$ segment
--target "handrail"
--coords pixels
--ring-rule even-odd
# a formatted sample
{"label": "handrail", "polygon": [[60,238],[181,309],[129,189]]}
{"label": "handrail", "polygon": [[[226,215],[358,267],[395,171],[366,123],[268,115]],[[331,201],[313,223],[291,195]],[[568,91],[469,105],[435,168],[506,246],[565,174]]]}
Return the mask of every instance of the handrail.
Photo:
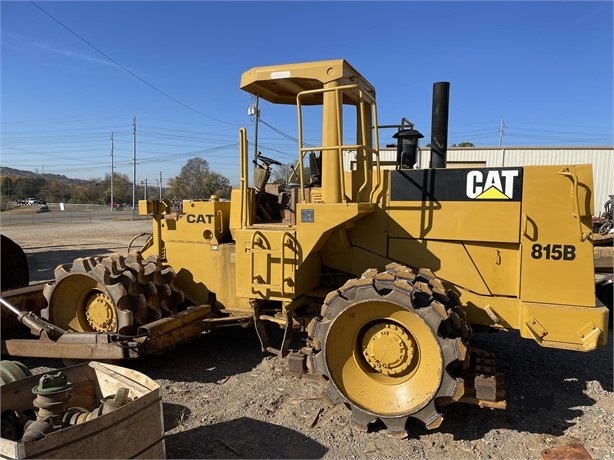
{"label": "handrail", "polygon": [[[261,232],[257,231],[252,234],[250,242],[250,254],[251,258],[250,265],[250,273],[252,280],[251,284],[252,288],[259,287],[259,288],[278,289],[282,296],[286,296],[287,294],[285,288],[285,265],[286,261],[285,250],[286,246],[285,241],[287,237],[289,242],[293,242],[293,234],[287,230],[281,234],[280,249],[272,249],[270,245],[264,245],[267,240]],[[280,276],[281,280],[280,284],[266,283],[254,283],[254,277],[255,259],[256,253],[267,254],[267,258],[274,254],[280,254]],[[262,244],[263,248],[261,249],[256,249],[256,236],[259,240],[258,244]],[[266,265],[270,266],[270,261]]]}
{"label": "handrail", "polygon": [[378,190],[382,182],[381,173],[380,155],[379,140],[379,135],[377,111],[377,105],[374,97],[371,104],[373,114],[372,117],[373,117],[372,122],[374,127],[373,131],[374,135],[373,146],[374,152],[376,159],[376,172],[377,182],[372,188],[371,192],[370,201],[373,202],[374,200],[375,191]]}
{"label": "handrail", "polygon": [[[376,139],[372,139],[372,147],[367,146],[363,147],[364,151],[364,163],[363,167],[364,173],[364,181],[358,191],[358,197],[368,185],[373,175],[372,158],[375,153],[376,159],[376,175],[378,179],[378,188],[380,183],[379,141],[379,136],[377,126],[377,118],[376,101],[370,94],[361,92],[360,91],[361,100],[361,104],[370,104],[367,109],[371,108],[371,116],[373,125],[375,129],[370,128]],[[366,132],[367,128],[366,123],[362,123],[361,128],[361,137],[363,140],[372,137]],[[369,200],[372,200],[375,188],[372,185],[370,193]],[[369,156],[371,162],[371,166],[369,169]]]}
{"label": "handrail", "polygon": [[240,171],[240,190],[241,194],[240,213],[240,228],[246,228],[248,221],[248,208],[247,204],[248,198],[248,168],[247,139],[247,129],[243,127],[239,129]]}
{"label": "handrail", "polygon": [[[309,95],[318,93],[333,92],[340,93],[347,90],[358,89],[359,95],[361,100],[369,104],[372,112],[374,126],[377,127],[377,115],[375,98],[367,92],[363,90],[356,84],[352,84],[326,88],[320,88],[312,90],[307,90],[299,92],[296,98],[297,104],[298,126],[298,148],[300,169],[299,173],[300,177],[301,197],[302,203],[306,203],[304,172],[303,174],[304,164],[303,159],[307,152],[318,150],[322,152],[328,150],[336,150],[338,154],[340,177],[340,184],[342,191],[342,199],[343,203],[347,202],[345,191],[345,180],[343,168],[343,151],[352,149],[365,151],[365,162],[366,156],[376,154],[377,188],[380,184],[379,139],[378,130],[374,128],[374,146],[370,146],[365,144],[342,144],[323,146],[324,145],[317,146],[303,147],[303,120],[301,99]],[[363,191],[368,185],[369,181],[368,175],[373,173],[371,169],[364,167],[364,175],[363,182],[359,188],[359,193]],[[361,135],[363,140],[371,137],[364,130],[367,129],[363,122],[361,129],[363,130]],[[338,139],[342,140],[341,123],[337,127]],[[337,119],[341,121],[340,107],[341,106],[337,105]]]}
{"label": "handrail", "polygon": [[281,270],[281,295],[284,296],[286,295],[285,288],[285,246],[286,248],[284,241],[287,235],[291,242],[292,238],[292,234],[286,231],[282,234],[281,239],[281,254],[280,258]]}
{"label": "handrail", "polygon": [[590,235],[590,232],[588,233],[582,231],[582,227],[580,215],[580,211],[578,191],[578,187],[579,181],[576,175],[570,172],[568,168],[565,168],[557,173],[570,178],[571,182],[571,196],[576,214],[574,215],[572,212],[572,216],[576,217],[577,219],[580,236],[580,241],[584,241],[588,239]]}
{"label": "handrail", "polygon": [[220,236],[224,233],[223,214],[221,210],[217,210],[217,215],[219,219],[219,228],[218,230],[220,234]]}
{"label": "handrail", "polygon": [[[255,259],[255,255],[256,237],[259,237],[259,242],[264,245],[264,241],[266,240],[260,231],[254,231],[251,236],[250,243],[250,272],[252,292],[253,292],[254,287],[258,286],[262,287],[266,287],[266,285],[259,284],[254,282]],[[270,250],[270,245],[268,249],[263,249],[260,251],[265,251]]]}

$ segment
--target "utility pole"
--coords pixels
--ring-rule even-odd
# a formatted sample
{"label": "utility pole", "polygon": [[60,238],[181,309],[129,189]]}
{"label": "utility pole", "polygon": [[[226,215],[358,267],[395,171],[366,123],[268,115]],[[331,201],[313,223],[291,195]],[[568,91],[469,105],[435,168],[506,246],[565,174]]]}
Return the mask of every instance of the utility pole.
{"label": "utility pole", "polygon": [[112,131],[111,136],[111,211],[115,211],[114,204],[114,136],[113,138],[114,134]]}
{"label": "utility pole", "polygon": [[162,201],[162,173],[160,170],[159,185],[159,200]]}
{"label": "utility pole", "polygon": [[251,104],[248,108],[248,116],[255,116],[255,127],[254,156],[254,160],[256,160],[258,156],[258,130],[260,114],[259,103],[259,98],[257,95],[255,98],[255,104]]}
{"label": "utility pole", "polygon": [[505,122],[504,124],[503,118],[500,122],[499,131],[499,145],[501,148],[502,144],[502,140],[504,132]]}
{"label": "utility pole", "polygon": [[136,201],[136,116],[133,119],[133,188],[132,207],[132,211],[136,210],[135,209]]}

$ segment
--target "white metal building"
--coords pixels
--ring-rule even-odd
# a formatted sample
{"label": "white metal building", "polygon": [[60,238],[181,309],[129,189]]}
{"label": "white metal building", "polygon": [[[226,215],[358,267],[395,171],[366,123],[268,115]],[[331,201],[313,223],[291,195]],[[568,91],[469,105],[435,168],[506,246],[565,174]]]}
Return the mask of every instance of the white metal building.
{"label": "white metal building", "polygon": [[[594,206],[595,214],[599,215],[603,210],[604,203],[609,199],[609,195],[614,195],[614,147],[504,147],[449,147],[447,151],[447,167],[494,167],[540,165],[558,165],[593,164]],[[396,147],[394,148],[381,148],[380,153],[380,161],[383,167],[394,167],[396,160]],[[429,167],[430,157],[430,147],[419,148],[419,156],[418,167],[424,169]],[[348,170],[353,169],[353,163],[355,159],[355,152],[350,152],[344,159],[344,168]]]}

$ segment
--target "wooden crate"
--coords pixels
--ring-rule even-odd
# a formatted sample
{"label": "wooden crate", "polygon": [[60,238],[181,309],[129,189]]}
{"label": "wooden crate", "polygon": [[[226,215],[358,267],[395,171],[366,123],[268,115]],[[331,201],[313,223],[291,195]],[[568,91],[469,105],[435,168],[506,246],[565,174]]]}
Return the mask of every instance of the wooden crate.
{"label": "wooden crate", "polygon": [[[35,458],[61,458],[65,459],[86,458],[166,458],[162,406],[159,385],[150,378],[139,372],[118,366],[93,361],[61,369],[72,385],[68,407],[81,407],[92,410],[99,406],[101,399],[115,394],[119,388],[128,388],[131,401],[111,412],[80,424],[49,433],[43,439],[23,442],[0,438],[0,458],[16,459]],[[2,411],[11,409],[21,413],[25,410],[34,408],[32,388],[39,384],[41,374],[22,379],[0,386]]]}

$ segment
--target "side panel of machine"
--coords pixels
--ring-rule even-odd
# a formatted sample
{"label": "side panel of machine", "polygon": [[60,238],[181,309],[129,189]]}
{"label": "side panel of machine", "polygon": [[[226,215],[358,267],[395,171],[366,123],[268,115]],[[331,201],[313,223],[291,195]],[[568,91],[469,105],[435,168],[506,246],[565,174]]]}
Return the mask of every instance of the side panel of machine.
{"label": "side panel of machine", "polygon": [[592,173],[591,165],[576,166],[546,166],[517,168],[462,170],[398,171],[391,172],[390,188],[388,258],[416,267],[428,267],[441,278],[457,286],[471,322],[479,324],[518,328],[523,337],[534,339],[544,346],[589,350],[605,341],[607,311],[595,308],[593,250],[590,238]]}
{"label": "side panel of machine", "polygon": [[[175,286],[182,290],[190,301],[196,304],[204,304],[210,301],[209,294],[214,292],[218,301],[226,308],[234,308],[235,296],[234,288],[235,268],[235,246],[232,242],[229,226],[230,202],[208,201],[183,201],[183,216],[169,216],[161,221],[160,230],[163,256],[176,273]],[[155,246],[148,251],[154,251]],[[145,251],[144,256],[149,254]]]}
{"label": "side panel of machine", "polygon": [[388,258],[416,267],[428,267],[441,277],[469,291],[484,295],[518,296],[520,265],[519,233],[523,174],[521,168],[500,168],[496,169],[447,169],[390,171],[390,201],[386,208],[388,215]]}
{"label": "side panel of machine", "polygon": [[387,207],[390,217],[389,238],[424,238],[441,240],[519,243],[520,204],[522,185],[522,168],[499,168],[494,169],[450,169],[402,170],[390,172],[390,200]]}
{"label": "side panel of machine", "polygon": [[592,204],[593,198],[590,194],[592,187],[592,167],[588,165],[566,167],[558,166],[543,166],[525,167],[525,176],[522,205],[522,262],[521,295],[523,300],[529,302],[556,303],[595,307],[594,288],[594,264],[593,245],[587,234],[591,231]]}

